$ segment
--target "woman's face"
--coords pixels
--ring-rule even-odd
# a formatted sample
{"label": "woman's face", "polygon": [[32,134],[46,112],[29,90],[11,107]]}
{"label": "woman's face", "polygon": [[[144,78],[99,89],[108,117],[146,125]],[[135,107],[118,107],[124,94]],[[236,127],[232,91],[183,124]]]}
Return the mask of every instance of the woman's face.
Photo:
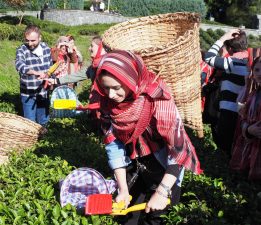
{"label": "woman's face", "polygon": [[104,92],[108,98],[118,103],[120,103],[124,101],[129,94],[130,93],[130,89],[125,85],[123,84],[116,78],[111,74],[107,72],[106,74],[102,75],[100,79],[99,78],[99,83]]}
{"label": "woman's face", "polygon": [[91,54],[91,58],[95,58],[96,55],[98,51],[99,45],[94,42],[96,41],[92,41],[91,46],[90,45],[89,50]]}
{"label": "woman's face", "polygon": [[60,47],[60,52],[64,55],[68,54],[67,53],[67,46],[63,45]]}
{"label": "woman's face", "polygon": [[253,70],[253,76],[256,82],[260,85],[261,85],[261,62],[257,62],[254,67]]}

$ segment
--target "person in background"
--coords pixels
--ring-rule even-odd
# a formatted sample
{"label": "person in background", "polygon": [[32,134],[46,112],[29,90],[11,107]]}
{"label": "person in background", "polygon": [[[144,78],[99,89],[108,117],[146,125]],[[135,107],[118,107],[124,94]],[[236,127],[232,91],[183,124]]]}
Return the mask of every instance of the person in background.
{"label": "person in background", "polygon": [[69,41],[69,45],[73,50],[76,54],[77,56],[77,61],[73,63],[74,62],[71,62],[70,67],[71,73],[73,73],[77,72],[82,68],[83,62],[83,57],[81,53],[78,49],[76,45],[75,44],[75,38],[71,35],[66,35],[67,38],[68,36]]}
{"label": "person in background", "polygon": [[[248,61],[247,42],[247,38],[245,33],[241,30],[237,29],[233,29],[226,33],[217,41],[214,44],[205,54],[204,60],[211,66],[215,68],[223,71],[222,76],[220,95],[219,108],[220,112],[217,127],[217,137],[218,141],[217,146],[222,150],[231,158],[231,149],[238,116],[236,99],[237,99],[239,93],[243,88],[245,84],[245,77],[249,75]],[[226,49],[230,56],[226,57],[218,56],[219,51],[225,44]]]}
{"label": "person in background", "polygon": [[86,80],[86,78],[88,78],[93,82],[95,77],[96,69],[100,61],[101,57],[105,54],[106,54],[106,51],[103,46],[101,37],[97,36],[94,36],[92,40],[90,47],[88,49],[90,53],[91,61],[91,65],[86,68],[88,69],[84,69],[82,68],[77,72],[70,75],[67,74],[66,76],[57,78],[56,79],[50,78],[47,80],[52,84],[66,84],[72,82],[76,82]]}
{"label": "person in background", "polygon": [[168,198],[170,198],[173,205],[177,204],[180,198],[181,184],[185,168],[197,174],[202,172],[195,150],[188,136],[185,131],[181,118],[176,107],[170,91],[164,81],[159,78],[153,73],[148,71],[142,59],[131,52],[118,50],[107,53],[102,58],[98,66],[94,83],[94,87],[100,95],[100,105],[102,128],[105,134],[104,142],[109,164],[114,173],[118,184],[119,190],[115,200],[118,202],[124,201],[127,208],[130,202],[129,195],[133,196],[132,204],[137,204],[143,202],[147,202],[145,212],[141,211],[130,213],[125,217],[121,217],[120,224],[137,224],[141,225],[164,224],[164,219],[160,216],[167,213],[167,208]]}
{"label": "person in background", "polygon": [[230,167],[234,170],[248,172],[248,178],[251,180],[261,180],[261,58],[259,55],[254,61],[252,67],[252,79],[255,81],[252,85],[253,89],[247,97],[245,104],[240,111],[241,118],[240,123],[242,129],[243,141],[237,138],[232,152],[232,157],[230,163]]}
{"label": "person in background", "polygon": [[48,90],[45,90],[43,86],[43,80],[46,76],[46,73],[52,64],[51,53],[50,48],[43,42],[41,42],[41,33],[39,27],[34,25],[30,25],[25,28],[24,35],[25,42],[21,46],[17,48],[16,53],[16,58],[15,63],[16,69],[19,73],[20,77],[20,91],[21,99],[23,110],[24,117],[40,124],[44,126],[47,125],[49,118],[49,107],[50,103],[49,101]]}
{"label": "person in background", "polygon": [[99,11],[104,12],[105,10],[105,3],[102,1],[101,0],[99,7]]}
{"label": "person in background", "polygon": [[[204,87],[208,84],[210,79],[213,74],[214,70],[214,68],[210,66],[203,60],[204,54],[204,53],[202,50],[201,53],[202,58],[200,62],[200,70],[201,74],[200,72],[201,85],[201,89],[202,91]],[[205,97],[202,93],[201,106],[202,104],[202,112],[204,111],[205,99],[206,95]]]}
{"label": "person in background", "polygon": [[[201,80],[203,77],[202,84],[202,100],[203,114],[202,112],[203,123],[205,123],[210,124],[212,136],[215,143],[218,143],[217,132],[217,126],[220,112],[219,111],[219,106],[220,92],[221,80],[223,71],[221,70],[216,69],[212,67],[205,62],[203,61],[201,68],[202,68],[201,73]],[[228,57],[229,55],[227,51],[226,50],[226,46],[224,46],[219,50],[219,55],[223,57]]]}
{"label": "person in background", "polygon": [[[89,50],[92,63],[87,69],[82,69],[79,71],[70,75],[67,75],[63,77],[52,79],[54,78],[49,78],[48,81],[52,84],[58,85],[65,84],[73,82],[73,83],[85,80],[87,78],[91,79],[92,83],[94,82],[97,67],[103,55],[107,53],[103,46],[102,42],[102,38],[100,36],[96,36],[91,39],[92,40],[91,44],[88,50]],[[91,86],[91,92],[89,98],[89,106],[88,104],[89,109],[93,110],[92,113],[93,114],[95,118],[99,117],[97,110],[99,109],[99,95]]]}
{"label": "person in background", "polygon": [[76,62],[77,64],[77,54],[70,42],[69,37],[65,36],[60,36],[57,41],[56,46],[51,49],[51,54],[53,62],[54,63],[59,63],[59,66],[54,72],[55,77],[59,78],[71,73],[71,63],[75,64]]}
{"label": "person in background", "polygon": [[100,36],[96,36],[92,38],[92,40],[91,44],[89,48],[90,55],[92,63],[91,66],[88,67],[86,73],[88,78],[91,79],[92,83],[94,81],[96,72],[96,68],[97,68],[102,56],[107,53],[104,47],[103,46],[102,39]]}

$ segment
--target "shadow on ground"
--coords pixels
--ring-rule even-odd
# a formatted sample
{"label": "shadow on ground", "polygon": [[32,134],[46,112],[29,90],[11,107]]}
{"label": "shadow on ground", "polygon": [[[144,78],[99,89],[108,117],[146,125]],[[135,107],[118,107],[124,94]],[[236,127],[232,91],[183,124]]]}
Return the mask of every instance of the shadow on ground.
{"label": "shadow on ground", "polygon": [[12,94],[5,92],[0,95],[0,111],[5,112],[13,113],[17,114],[18,112],[18,115],[22,115],[22,107],[20,99],[20,95],[18,94]]}

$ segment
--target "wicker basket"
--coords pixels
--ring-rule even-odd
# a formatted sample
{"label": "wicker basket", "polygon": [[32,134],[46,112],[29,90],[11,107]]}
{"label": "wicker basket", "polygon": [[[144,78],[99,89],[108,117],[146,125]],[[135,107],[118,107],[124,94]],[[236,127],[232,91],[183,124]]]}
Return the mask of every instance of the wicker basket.
{"label": "wicker basket", "polygon": [[38,139],[40,135],[44,133],[45,129],[40,125],[34,122],[20,116],[14,114],[2,112],[0,112],[0,157],[5,158],[7,158],[10,152],[14,149],[18,151],[20,151],[25,148],[30,147],[37,142]]}
{"label": "wicker basket", "polygon": [[199,31],[200,16],[195,13],[186,13],[163,14],[133,19],[116,25],[106,31],[103,36],[103,42],[106,47],[111,50],[120,49],[131,50],[140,55],[149,69],[157,73],[161,70],[160,75],[167,83],[171,89],[177,106],[185,125],[197,131],[199,137],[203,137],[203,127],[201,109],[200,73],[200,67],[199,67],[201,56],[200,52]]}

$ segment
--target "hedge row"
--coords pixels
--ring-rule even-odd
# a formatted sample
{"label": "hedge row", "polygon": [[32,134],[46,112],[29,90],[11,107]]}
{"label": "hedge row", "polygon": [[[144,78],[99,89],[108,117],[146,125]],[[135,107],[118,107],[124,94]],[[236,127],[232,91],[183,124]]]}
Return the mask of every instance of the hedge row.
{"label": "hedge row", "polygon": [[[23,32],[24,34],[25,25],[17,26],[12,25],[4,23],[0,23],[0,40],[10,40],[23,41],[24,39]],[[42,31],[42,35],[43,41],[49,44],[49,45],[53,43],[54,43],[54,37],[50,34],[44,31]]]}
{"label": "hedge row", "polygon": [[[52,43],[53,39],[49,34],[55,34],[64,35],[69,34],[77,36],[78,35],[100,35],[113,24],[104,24],[86,25],[74,26],[76,27],[70,26],[66,26],[55,22],[45,21],[36,18],[31,16],[24,16],[22,22],[22,26],[13,26],[19,23],[19,17],[5,16],[0,18],[0,39],[6,39],[13,40],[9,34],[15,33],[15,40],[23,40],[22,32],[26,25],[32,24],[36,25],[40,27],[47,43]],[[21,33],[16,33],[19,31]]]}
{"label": "hedge row", "polygon": [[111,2],[111,8],[125,16],[145,16],[159,14],[163,13],[180,12],[186,11],[187,12],[196,12],[200,14],[201,14],[202,18],[204,18],[206,14],[206,6],[203,0],[177,0],[173,1],[165,0],[157,1],[159,0],[127,0],[129,1],[121,0],[115,0]]}
{"label": "hedge row", "polygon": [[[20,20],[16,17],[6,16],[0,18],[0,40],[8,39],[9,40],[14,40],[23,41],[23,31],[26,25],[34,24],[40,27],[42,31],[43,40],[49,44],[55,43],[55,38],[53,34],[62,35],[70,34],[75,36],[82,35],[91,36],[96,35],[100,35],[111,26],[115,24],[100,24],[90,25],[70,26],[66,26],[58,23],[47,21],[43,21],[31,16],[25,16],[22,21],[22,26],[15,26]],[[201,50],[205,51],[209,49],[211,45],[223,35],[224,31],[220,29],[214,31],[211,29],[204,31],[200,29],[200,42]],[[261,35],[257,36],[249,35],[248,38],[250,47],[256,47],[260,46],[261,39]]]}

